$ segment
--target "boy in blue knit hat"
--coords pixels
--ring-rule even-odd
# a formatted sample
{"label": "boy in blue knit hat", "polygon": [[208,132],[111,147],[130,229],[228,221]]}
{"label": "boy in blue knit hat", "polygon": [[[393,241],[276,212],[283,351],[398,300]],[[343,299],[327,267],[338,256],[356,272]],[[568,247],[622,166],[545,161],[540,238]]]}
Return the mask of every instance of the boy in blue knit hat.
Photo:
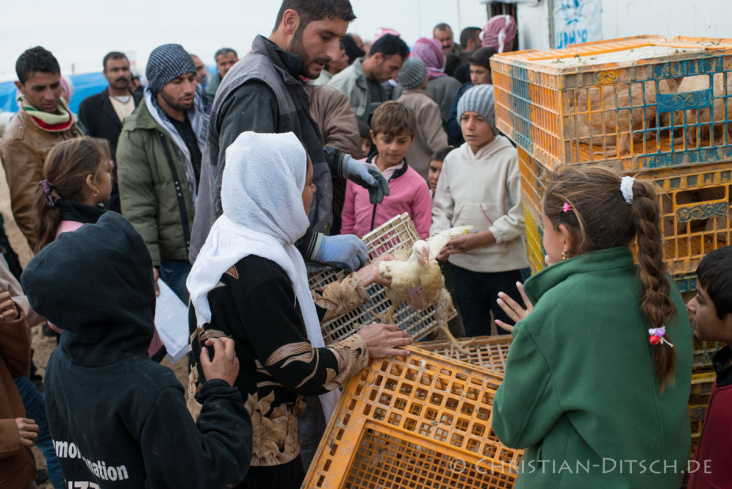
{"label": "boy in blue knit hat", "polygon": [[[468,90],[459,101],[458,114],[465,143],[447,155],[433,200],[431,235],[454,226],[473,225],[472,232],[451,240],[438,257],[439,260],[449,260],[453,273],[457,297],[467,336],[491,335],[491,310],[496,320],[506,321],[508,317],[497,304],[498,291],[513,290],[510,296],[517,302],[522,303],[515,283],[521,281],[520,270],[527,267],[524,218],[520,192],[520,177],[516,150],[507,139],[499,134],[495,124],[495,112],[492,85],[480,85]],[[498,327],[499,334],[507,333]]]}

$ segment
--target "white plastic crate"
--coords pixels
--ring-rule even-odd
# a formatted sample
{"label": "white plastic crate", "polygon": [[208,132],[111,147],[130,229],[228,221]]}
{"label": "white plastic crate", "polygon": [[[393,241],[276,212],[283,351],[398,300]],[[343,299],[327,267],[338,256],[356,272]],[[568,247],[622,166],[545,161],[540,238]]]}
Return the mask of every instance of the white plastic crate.
{"label": "white plastic crate", "polygon": [[[361,326],[378,320],[373,314],[384,314],[391,306],[391,302],[387,299],[384,286],[372,284],[365,289],[371,298],[366,304],[346,314],[322,324],[321,328],[326,345],[336,342],[356,332]],[[387,253],[391,253],[400,248],[411,249],[414,243],[420,239],[412,221],[406,213],[392,219],[363,237],[368,251],[369,261]],[[436,329],[438,325],[433,305],[424,310],[416,310],[403,303],[393,315],[393,320],[401,330],[407,332],[416,341],[424,337]],[[310,290],[317,290],[334,281],[342,279],[346,274],[341,271],[329,270],[313,274],[309,280]],[[447,317],[448,321],[457,315],[452,309]]]}

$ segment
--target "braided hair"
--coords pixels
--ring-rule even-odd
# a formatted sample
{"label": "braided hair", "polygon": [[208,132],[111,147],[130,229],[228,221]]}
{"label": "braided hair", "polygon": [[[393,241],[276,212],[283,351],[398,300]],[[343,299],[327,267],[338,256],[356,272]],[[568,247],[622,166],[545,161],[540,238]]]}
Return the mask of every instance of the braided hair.
{"label": "braided hair", "polygon": [[[629,205],[621,192],[622,174],[610,168],[602,166],[587,166],[581,167],[567,166],[551,177],[547,183],[542,209],[555,230],[559,232],[559,226],[564,224],[574,237],[571,255],[628,245],[637,240],[637,257],[642,284],[640,302],[641,311],[654,328],[660,328],[678,313],[670,297],[671,287],[666,277],[666,267],[663,256],[659,203],[652,183],[636,180],[632,184],[632,200]],[[672,381],[675,365],[675,351],[667,341],[654,346],[657,378],[662,392],[667,382]],[[570,204],[569,211],[564,212],[564,203]],[[665,339],[671,341],[666,333]]]}

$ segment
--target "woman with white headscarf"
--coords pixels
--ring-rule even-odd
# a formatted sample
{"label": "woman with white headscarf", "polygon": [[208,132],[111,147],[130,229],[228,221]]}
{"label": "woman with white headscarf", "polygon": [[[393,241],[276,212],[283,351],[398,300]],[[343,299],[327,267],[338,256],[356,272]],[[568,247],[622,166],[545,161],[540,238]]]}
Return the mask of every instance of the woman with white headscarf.
{"label": "woman with white headscarf", "polygon": [[[223,214],[214,224],[187,281],[195,317],[191,317],[192,349],[195,356],[205,338],[223,335],[234,337],[241,370],[235,384],[242,392],[253,426],[253,454],[249,474],[240,487],[299,488],[304,478],[304,468],[300,460],[297,418],[305,408],[304,396],[319,395],[327,421],[335,406],[338,389],[368,364],[369,358],[408,354],[396,348],[411,343],[410,337],[393,325],[372,324],[362,327],[358,333],[325,347],[320,327],[321,315],[326,310],[316,308],[316,302],[328,309],[325,319],[347,312],[369,300],[364,287],[372,282],[389,283],[378,272],[374,264],[365,267],[332,286],[314,301],[308,286],[305,264],[294,244],[308,229],[308,213],[315,187],[312,183],[312,165],[301,143],[293,134],[260,134],[246,131],[227,150],[221,195]],[[201,370],[194,365],[191,372],[203,383]]]}

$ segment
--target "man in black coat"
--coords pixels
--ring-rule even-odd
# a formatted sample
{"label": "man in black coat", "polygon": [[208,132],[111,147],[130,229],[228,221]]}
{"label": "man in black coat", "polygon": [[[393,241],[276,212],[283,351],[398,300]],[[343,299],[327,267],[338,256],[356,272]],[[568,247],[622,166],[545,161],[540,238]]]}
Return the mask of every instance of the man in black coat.
{"label": "man in black coat", "polygon": [[[133,94],[130,90],[131,83],[130,64],[125,54],[118,52],[110,52],[105,56],[103,61],[104,69],[103,73],[109,83],[109,87],[100,93],[88,97],[81,102],[78,116],[80,121],[86,128],[89,136],[105,139],[109,142],[112,158],[115,158],[117,142],[122,129],[122,120],[133,112],[143,97],[139,94]],[[111,196],[107,208],[120,213],[120,204],[116,173],[115,171]]]}

